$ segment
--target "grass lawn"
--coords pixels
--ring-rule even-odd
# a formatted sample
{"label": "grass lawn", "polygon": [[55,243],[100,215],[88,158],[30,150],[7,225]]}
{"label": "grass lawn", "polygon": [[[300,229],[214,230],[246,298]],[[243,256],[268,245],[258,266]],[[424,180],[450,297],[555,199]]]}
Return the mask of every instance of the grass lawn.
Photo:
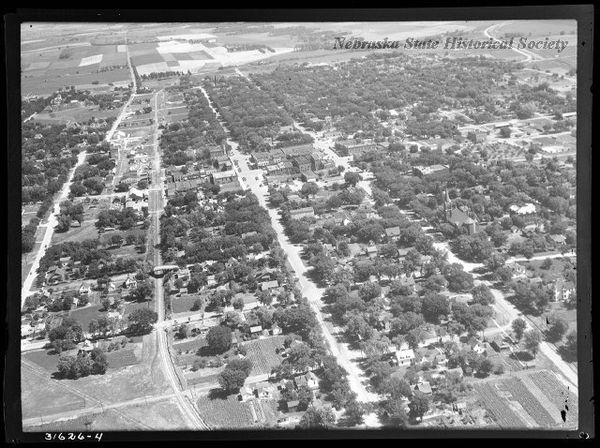
{"label": "grass lawn", "polygon": [[56,372],[56,369],[60,355],[58,354],[47,354],[54,351],[40,350],[26,352],[22,355],[24,359],[28,360],[43,368],[49,372],[48,378],[50,378],[50,374]]}
{"label": "grass lawn", "polygon": [[106,356],[108,363],[110,369],[118,369],[126,366],[133,365],[137,364],[139,362],[136,356],[135,357],[134,349],[129,347],[115,351],[106,352]]}
{"label": "grass lawn", "polygon": [[196,338],[189,338],[181,342],[177,342],[173,344],[173,348],[175,352],[179,352],[184,353],[190,351],[195,353],[198,349],[207,345],[206,340],[202,337],[198,337]]}
{"label": "grass lawn", "polygon": [[85,222],[84,220],[80,227],[71,227],[68,231],[64,232],[54,232],[52,239],[52,245],[59,244],[69,241],[78,242],[91,239],[96,239],[100,236],[95,226],[94,222]]}
{"label": "grass lawn", "polygon": [[101,305],[92,305],[81,308],[77,308],[69,312],[69,316],[73,318],[79,322],[84,332],[88,331],[89,325],[90,322],[95,319],[99,319],[101,317],[106,316],[106,312],[100,311],[102,307]]}
{"label": "grass lawn", "polygon": [[196,300],[201,299],[201,297],[197,295],[187,295],[179,297],[171,296],[171,307],[173,313],[185,313],[190,311],[193,305]]}
{"label": "grass lawn", "polygon": [[526,263],[523,265],[527,268],[531,268],[532,272],[536,275],[540,276],[543,280],[548,281],[554,280],[562,277],[565,267],[575,268],[576,265],[568,258],[566,259],[562,259],[554,258],[556,259],[551,259],[552,263],[549,269],[544,269],[541,267],[545,260],[533,260]]}
{"label": "grass lawn", "polygon": [[270,373],[273,367],[275,367],[281,363],[281,358],[275,351],[277,347],[282,347],[285,337],[283,336],[275,336],[270,338],[254,340],[244,343],[244,346],[247,350],[247,357],[252,363],[252,370],[250,376]]}

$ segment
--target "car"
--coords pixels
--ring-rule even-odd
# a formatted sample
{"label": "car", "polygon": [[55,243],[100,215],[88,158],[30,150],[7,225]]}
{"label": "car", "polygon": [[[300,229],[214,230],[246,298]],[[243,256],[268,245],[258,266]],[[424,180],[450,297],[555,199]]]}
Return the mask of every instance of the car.
{"label": "car", "polygon": [[254,178],[256,179],[254,180],[257,180],[258,182],[259,178],[258,176]]}
{"label": "car", "polygon": [[242,180],[245,181],[246,181],[246,177],[242,177]]}

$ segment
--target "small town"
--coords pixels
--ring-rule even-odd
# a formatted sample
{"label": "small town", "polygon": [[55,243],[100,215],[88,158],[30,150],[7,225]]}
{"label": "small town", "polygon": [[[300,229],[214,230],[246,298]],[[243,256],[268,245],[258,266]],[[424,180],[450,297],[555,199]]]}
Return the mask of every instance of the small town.
{"label": "small town", "polygon": [[[549,49],[502,50],[483,57],[478,51],[329,51],[327,60],[319,42],[333,42],[333,31],[316,26],[298,30],[290,24],[197,24],[202,33],[167,35],[167,28],[102,31],[88,44],[51,52],[42,47],[65,44],[60,32],[22,42],[24,85],[55,70],[66,84],[24,96],[22,106],[22,201],[21,384],[24,432],[341,428],[577,430],[578,426],[578,382],[577,369],[576,50],[568,46],[558,56]],[[505,40],[519,32],[514,22],[475,22],[462,33],[478,39]],[[535,40],[575,38],[576,22],[535,21]],[[264,35],[264,43],[237,48],[245,33]],[[82,40],[91,39],[84,24],[63,25]],[[458,31],[436,27],[427,37],[449,39]],[[364,38],[359,27],[348,38]]]}

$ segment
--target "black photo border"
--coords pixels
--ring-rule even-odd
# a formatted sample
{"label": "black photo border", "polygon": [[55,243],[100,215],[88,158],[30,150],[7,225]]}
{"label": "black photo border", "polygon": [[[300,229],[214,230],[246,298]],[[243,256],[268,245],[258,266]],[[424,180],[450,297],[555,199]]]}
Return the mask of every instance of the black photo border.
{"label": "black photo border", "polygon": [[403,430],[393,429],[300,431],[296,430],[134,431],[103,432],[102,441],[145,442],[170,441],[211,441],[254,442],[262,440],[319,439],[388,439],[411,438],[461,439],[486,438],[504,439],[508,438],[581,440],[595,438],[595,422],[593,394],[591,268],[591,231],[592,77],[594,42],[594,8],[590,5],[482,6],[447,8],[362,9],[233,9],[145,10],[19,9],[4,16],[5,36],[7,140],[6,150],[8,222],[6,259],[7,269],[6,311],[4,377],[4,418],[5,440],[14,443],[44,442],[44,433],[23,432],[21,414],[20,363],[20,266],[21,243],[20,210],[21,199],[20,182],[21,145],[20,88],[20,25],[24,22],[181,22],[358,21],[411,21],[575,19],[578,28],[577,77],[577,281],[579,427],[576,431],[439,429]]}

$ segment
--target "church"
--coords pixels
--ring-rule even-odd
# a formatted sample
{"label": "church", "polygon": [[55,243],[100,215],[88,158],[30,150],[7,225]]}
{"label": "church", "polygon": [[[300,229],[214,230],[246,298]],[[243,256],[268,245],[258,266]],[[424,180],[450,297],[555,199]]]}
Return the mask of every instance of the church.
{"label": "church", "polygon": [[444,190],[444,210],[446,221],[458,228],[466,227],[468,235],[475,234],[481,230],[479,222],[475,214],[471,212],[465,207],[460,208],[454,205],[449,197],[447,189]]}

